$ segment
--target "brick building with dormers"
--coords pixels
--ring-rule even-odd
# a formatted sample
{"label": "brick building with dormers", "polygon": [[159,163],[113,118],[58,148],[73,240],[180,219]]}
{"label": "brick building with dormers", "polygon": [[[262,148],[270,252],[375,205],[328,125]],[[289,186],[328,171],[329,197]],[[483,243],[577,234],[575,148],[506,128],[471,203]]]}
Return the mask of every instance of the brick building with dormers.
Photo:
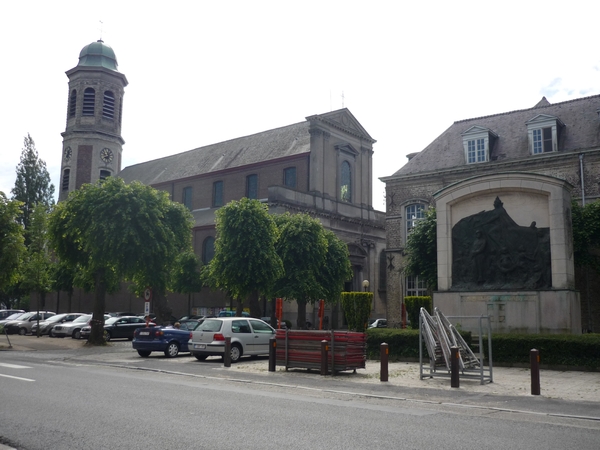
{"label": "brick building with dormers", "polygon": [[[408,155],[409,161],[393,175],[381,178],[386,185],[386,241],[388,320],[392,325],[399,322],[402,295],[427,295],[424,283],[417,277],[407,276],[402,272],[406,239],[411,229],[430,206],[435,206],[434,194],[454,183],[481,175],[514,172],[524,172],[547,175],[568,181],[572,186],[572,197],[582,203],[600,199],[600,95],[551,104],[544,98],[532,108],[463,120],[455,122],[422,151]],[[576,270],[575,285],[581,299],[582,329],[598,331],[600,327],[600,302],[598,298],[600,283],[597,277],[585,277],[583,271]]]}

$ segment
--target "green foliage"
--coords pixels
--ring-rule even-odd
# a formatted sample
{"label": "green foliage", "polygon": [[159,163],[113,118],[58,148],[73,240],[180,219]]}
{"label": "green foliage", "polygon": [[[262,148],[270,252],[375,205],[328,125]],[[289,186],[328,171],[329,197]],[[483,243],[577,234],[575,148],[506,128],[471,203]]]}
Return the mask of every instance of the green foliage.
{"label": "green foliage", "polygon": [[437,233],[436,229],[437,225],[435,208],[429,208],[425,213],[425,217],[417,222],[416,226],[412,230],[407,239],[405,250],[407,254],[407,263],[405,267],[405,273],[409,275],[419,276],[425,283],[429,291],[433,291],[437,289]]}
{"label": "green foliage", "polygon": [[[239,201],[233,201],[216,211],[216,223],[217,237],[215,241],[215,254],[204,272],[207,281],[211,287],[221,289],[228,292],[233,298],[242,300],[252,294],[257,299],[257,292],[268,296],[272,293],[275,281],[283,274],[283,265],[281,259],[275,251],[275,245],[278,235],[278,230],[272,217],[268,213],[267,206],[258,201],[244,198]],[[254,310],[258,305],[257,301],[251,307],[251,315],[259,317],[259,311]]]}
{"label": "green foliage", "polygon": [[331,231],[323,229],[324,236],[327,242],[327,251],[324,264],[317,272],[317,279],[320,284],[323,291],[323,299],[328,303],[334,303],[339,301],[345,282],[352,278],[352,269],[349,257],[348,246]]}
{"label": "green foliage", "polygon": [[126,185],[122,179],[111,177],[94,185],[86,185],[70,194],[68,201],[59,203],[51,215],[49,223],[50,236],[58,257],[72,267],[77,267],[79,283],[87,284],[93,280],[95,293],[94,322],[90,342],[102,343],[102,326],[106,291],[123,279],[131,281],[138,296],[148,285],[154,289],[154,309],[163,315],[165,306],[161,302],[171,277],[171,270],[178,255],[190,249],[192,220],[191,214],[183,205],[170,201],[168,194],[137,182]]}
{"label": "green foliage", "polygon": [[[30,292],[36,292],[44,299],[45,294],[51,291],[52,285],[53,263],[49,252],[48,231],[48,217],[45,204],[35,205],[31,214],[29,227],[26,231],[29,243],[27,250],[23,273],[22,287]],[[41,308],[46,307],[42,301]]]}
{"label": "green foliage", "polygon": [[43,204],[48,212],[54,203],[54,187],[51,182],[49,173],[46,167],[46,163],[40,159],[33,140],[29,134],[24,139],[24,146],[22,150],[20,161],[16,169],[17,175],[14,188],[11,191],[14,200],[17,200],[23,203],[22,212],[19,218],[20,223],[28,230],[35,205]]}
{"label": "green foliage", "polygon": [[177,257],[175,265],[173,269],[171,291],[183,294],[188,294],[188,314],[191,314],[191,293],[200,292],[203,284],[200,272],[200,263],[194,252],[190,250],[182,253]]}
{"label": "green foliage", "polygon": [[343,292],[341,295],[341,303],[348,325],[348,329],[360,332],[364,332],[368,325],[368,321],[371,311],[373,297],[373,293],[369,292]]}
{"label": "green foliage", "polygon": [[16,221],[21,213],[22,202],[8,200],[4,193],[0,191],[0,291],[4,291],[17,282],[21,265],[26,249],[24,244],[23,227]]}
{"label": "green foliage", "polygon": [[572,218],[573,240],[574,257],[575,263],[578,267],[588,267],[600,273],[600,257],[598,253],[600,246],[600,200],[584,205],[584,207],[575,201],[572,202]]}
{"label": "green foliage", "polygon": [[429,296],[406,296],[404,300],[408,318],[412,329],[418,329],[419,325],[419,317],[421,308],[424,307],[428,313],[433,314],[432,305],[432,298]]}

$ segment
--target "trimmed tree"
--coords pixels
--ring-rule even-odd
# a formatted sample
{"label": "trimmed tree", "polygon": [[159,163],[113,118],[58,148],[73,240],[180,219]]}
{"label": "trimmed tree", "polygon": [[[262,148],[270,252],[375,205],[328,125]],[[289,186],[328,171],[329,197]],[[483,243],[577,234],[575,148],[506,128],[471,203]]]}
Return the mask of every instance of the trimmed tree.
{"label": "trimmed tree", "polygon": [[275,292],[278,297],[282,297],[289,301],[296,300],[298,307],[297,326],[301,329],[305,328],[306,320],[306,305],[325,297],[326,292],[319,272],[325,268],[328,246],[328,239],[320,222],[305,214],[292,214],[286,213],[274,217],[279,229],[279,236],[276,246],[276,250],[283,263],[284,275],[278,279],[275,285]]}
{"label": "trimmed tree", "polygon": [[107,290],[117,285],[120,280],[131,281],[138,296],[147,287],[153,287],[154,309],[160,320],[170,314],[165,295],[172,268],[178,255],[191,247],[192,216],[183,205],[171,201],[167,193],[136,182],[126,185],[122,179],[112,177],[93,185],[85,185],[80,189],[71,193],[68,200],[58,204],[50,219],[50,232],[56,252],[61,259],[72,266],[77,266],[84,279],[93,281],[95,297],[90,343],[97,345],[103,344],[103,317],[105,310],[105,297]]}
{"label": "trimmed tree", "polygon": [[241,316],[244,299],[249,298],[250,314],[254,317],[260,317],[259,294],[269,295],[272,291],[274,283],[283,273],[282,261],[274,249],[277,238],[277,228],[271,215],[269,215],[267,206],[258,201],[244,198],[238,201],[233,201],[216,211],[216,227],[215,254],[205,270],[206,280],[211,287],[224,290],[238,302],[237,315]]}

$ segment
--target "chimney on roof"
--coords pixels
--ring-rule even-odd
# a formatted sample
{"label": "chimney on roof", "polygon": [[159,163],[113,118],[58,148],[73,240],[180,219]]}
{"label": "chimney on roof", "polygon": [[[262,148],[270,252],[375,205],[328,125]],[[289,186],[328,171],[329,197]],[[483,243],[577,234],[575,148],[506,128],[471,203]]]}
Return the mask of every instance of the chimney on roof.
{"label": "chimney on roof", "polygon": [[409,161],[419,153],[420,152],[412,152],[414,153],[410,153],[405,156],[407,157]]}
{"label": "chimney on roof", "polygon": [[551,104],[548,100],[547,100],[545,96],[533,107],[536,108],[552,105]]}

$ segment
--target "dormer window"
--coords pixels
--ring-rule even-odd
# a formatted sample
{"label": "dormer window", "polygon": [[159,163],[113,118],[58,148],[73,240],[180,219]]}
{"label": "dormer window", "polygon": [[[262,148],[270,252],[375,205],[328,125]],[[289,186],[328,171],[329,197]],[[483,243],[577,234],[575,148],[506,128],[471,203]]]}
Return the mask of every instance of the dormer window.
{"label": "dormer window", "polygon": [[564,125],[557,117],[543,114],[541,114],[536,116],[527,122],[529,148],[532,155],[558,151],[558,138],[561,130]]}
{"label": "dormer window", "polygon": [[490,129],[478,126],[474,126],[462,133],[465,159],[468,164],[486,162],[490,160],[490,152],[498,136],[493,132]]}

